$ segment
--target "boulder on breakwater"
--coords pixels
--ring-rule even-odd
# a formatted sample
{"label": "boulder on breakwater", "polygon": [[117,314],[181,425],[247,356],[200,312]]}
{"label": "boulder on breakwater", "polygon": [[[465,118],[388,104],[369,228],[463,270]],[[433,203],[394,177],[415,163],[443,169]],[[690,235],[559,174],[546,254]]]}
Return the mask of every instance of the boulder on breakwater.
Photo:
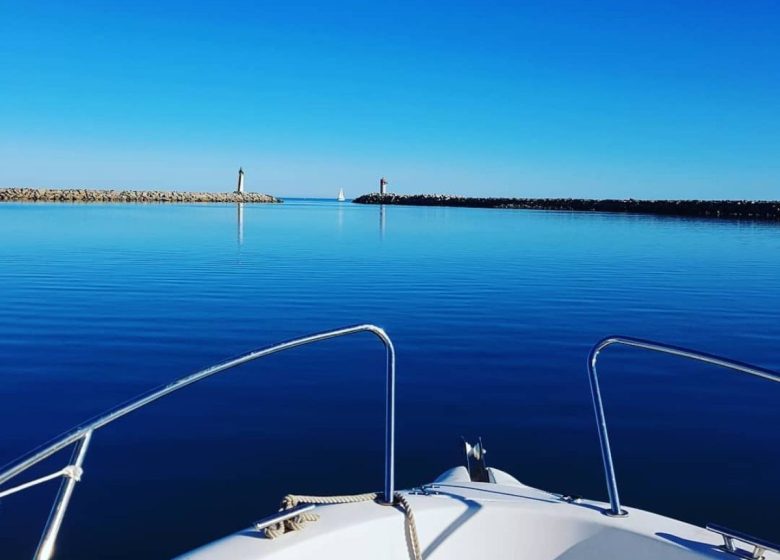
{"label": "boulder on breakwater", "polygon": [[754,219],[780,221],[780,201],[720,200],[646,200],[624,199],[522,198],[480,198],[433,194],[407,195],[370,193],[354,199],[353,203],[364,204],[388,204],[403,205],[525,209],[565,211],[632,213],[677,216],[742,219]]}
{"label": "boulder on breakwater", "polygon": [[279,203],[281,200],[267,194],[255,193],[217,192],[189,192],[146,190],[109,190],[85,189],[10,188],[2,188],[0,192],[0,202],[113,202],[146,203],[231,203],[239,202],[248,203]]}

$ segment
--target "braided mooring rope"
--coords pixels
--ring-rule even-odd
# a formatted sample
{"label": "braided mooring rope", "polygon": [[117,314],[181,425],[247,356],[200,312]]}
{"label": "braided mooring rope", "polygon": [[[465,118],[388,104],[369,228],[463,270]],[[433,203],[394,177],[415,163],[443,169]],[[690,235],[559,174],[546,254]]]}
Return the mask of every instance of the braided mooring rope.
{"label": "braided mooring rope", "polygon": [[[368,501],[374,501],[379,497],[379,493],[365,493],[356,495],[326,496],[287,495],[282,499],[280,511],[290,510],[300,504],[339,504],[356,503]],[[404,512],[406,520],[406,528],[410,551],[411,560],[422,560],[422,557],[415,520],[411,505],[404,494],[394,493],[395,503],[401,506]],[[318,520],[319,516],[315,513],[305,512],[294,517],[264,528],[264,533],[267,538],[274,539],[288,532],[302,529],[304,523]]]}

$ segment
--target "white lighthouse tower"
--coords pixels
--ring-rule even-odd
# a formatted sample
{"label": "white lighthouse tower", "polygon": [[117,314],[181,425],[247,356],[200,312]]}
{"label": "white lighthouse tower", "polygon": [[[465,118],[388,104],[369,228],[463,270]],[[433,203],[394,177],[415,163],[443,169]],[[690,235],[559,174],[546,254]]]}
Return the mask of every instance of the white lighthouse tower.
{"label": "white lighthouse tower", "polygon": [[240,168],[238,174],[238,179],[237,188],[236,192],[239,194],[243,194],[244,190],[244,173],[242,168]]}
{"label": "white lighthouse tower", "polygon": [[387,194],[387,188],[388,182],[383,176],[380,180],[379,184],[380,188],[379,191],[381,195],[383,195]]}

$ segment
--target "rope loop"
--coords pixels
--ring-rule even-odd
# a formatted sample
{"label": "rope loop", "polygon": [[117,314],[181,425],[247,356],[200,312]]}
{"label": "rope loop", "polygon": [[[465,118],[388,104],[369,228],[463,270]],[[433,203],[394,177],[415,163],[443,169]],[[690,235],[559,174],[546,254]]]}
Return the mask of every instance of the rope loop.
{"label": "rope loop", "polygon": [[[310,504],[327,505],[357,503],[369,501],[376,501],[380,496],[378,492],[353,495],[329,496],[312,496],[288,494],[282,500],[279,511],[282,512],[293,508],[301,504]],[[399,506],[405,514],[405,527],[410,556],[414,560],[422,560],[422,554],[414,514],[410,503],[405,495],[395,492],[393,505]],[[310,512],[306,512],[269,526],[264,529],[265,538],[274,539],[280,537],[286,533],[302,529],[305,523],[319,520],[319,515]]]}

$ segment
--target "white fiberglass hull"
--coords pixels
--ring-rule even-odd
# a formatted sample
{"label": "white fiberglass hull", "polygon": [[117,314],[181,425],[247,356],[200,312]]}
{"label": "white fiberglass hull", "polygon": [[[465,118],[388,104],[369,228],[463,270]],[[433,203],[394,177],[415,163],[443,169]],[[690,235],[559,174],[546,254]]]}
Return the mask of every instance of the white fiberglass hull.
{"label": "white fiberglass hull", "polygon": [[[423,559],[442,559],[518,558],[540,560],[603,560],[614,559],[653,560],[681,560],[701,558],[738,558],[721,550],[722,537],[707,530],[645,511],[628,508],[629,516],[618,518],[604,515],[606,504],[585,500],[576,501],[526,486],[501,471],[490,469],[496,483],[471,483],[465,468],[460,467],[447,472],[423,490],[403,491],[413,509]],[[410,551],[404,513],[399,509],[369,501],[360,503],[317,506],[318,521],[305,523],[302,529],[270,540],[254,528],[244,530],[182,556],[179,560],[249,560],[262,559],[285,560],[305,558],[351,560],[377,559],[409,560]],[[780,560],[780,555],[767,551],[765,560]]]}

